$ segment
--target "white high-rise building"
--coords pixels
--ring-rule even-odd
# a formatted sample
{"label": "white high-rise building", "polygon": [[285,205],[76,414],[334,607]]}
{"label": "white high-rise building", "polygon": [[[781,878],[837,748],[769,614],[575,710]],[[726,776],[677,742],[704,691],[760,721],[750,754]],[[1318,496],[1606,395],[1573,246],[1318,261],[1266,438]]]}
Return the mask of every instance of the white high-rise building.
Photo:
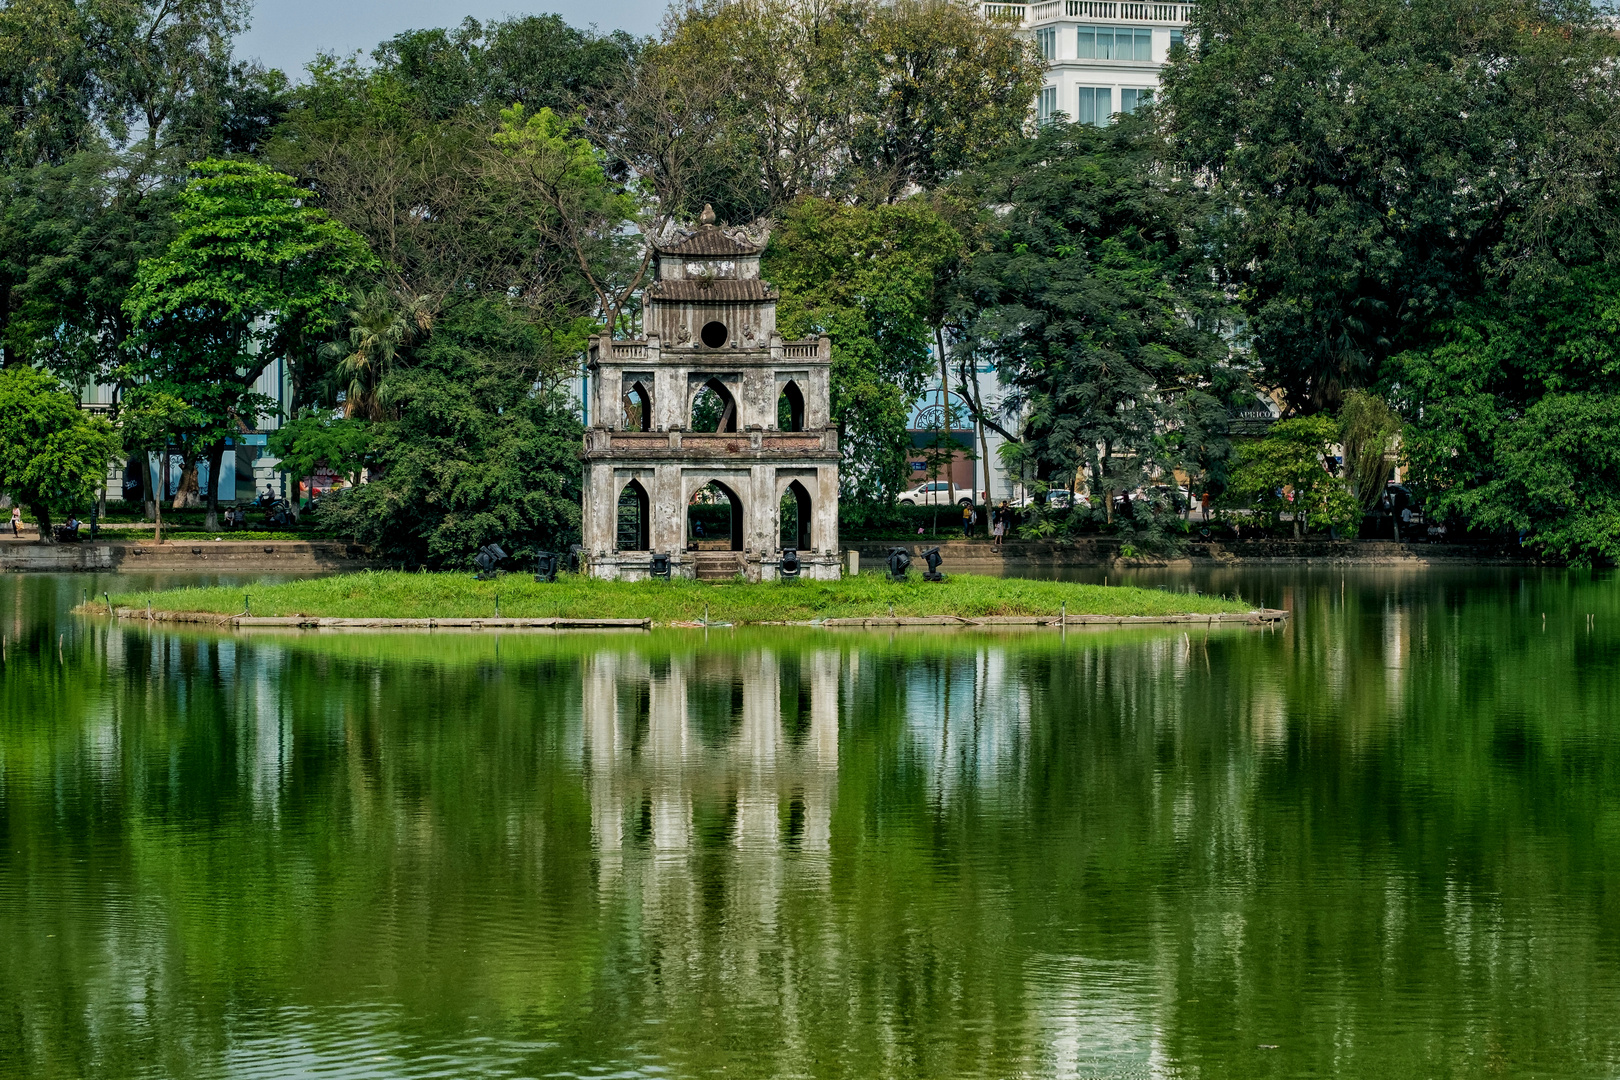
{"label": "white high-rise building", "polygon": [[1157,91],[1159,73],[1175,47],[1179,46],[1195,5],[1178,3],[1143,3],[1114,0],[1047,0],[1031,4],[981,3],[980,8],[988,18],[1015,22],[1032,36],[1048,65],[1047,79],[1036,100],[1037,118],[1044,121],[1060,112],[1078,122],[1106,124],[1113,114],[1133,112]]}

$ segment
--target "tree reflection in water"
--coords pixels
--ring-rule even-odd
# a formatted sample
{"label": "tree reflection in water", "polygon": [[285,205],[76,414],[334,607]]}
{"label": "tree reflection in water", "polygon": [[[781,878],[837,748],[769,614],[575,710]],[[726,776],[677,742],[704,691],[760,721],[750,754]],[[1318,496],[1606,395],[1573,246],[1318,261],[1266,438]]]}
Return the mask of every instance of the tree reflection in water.
{"label": "tree reflection in water", "polygon": [[1597,1074],[1620,1058],[1620,950],[1609,898],[1620,894],[1614,811],[1619,802],[1620,602],[1608,578],[1535,572],[1360,576],[1303,571],[1203,585],[1286,602],[1296,614],[1285,631],[870,635],[798,630],[632,636],[396,635],[233,637],[76,620],[64,612],[92,582],[82,578],[0,578],[0,926],[0,1073],[34,1076],[585,1073],[904,1076]]}

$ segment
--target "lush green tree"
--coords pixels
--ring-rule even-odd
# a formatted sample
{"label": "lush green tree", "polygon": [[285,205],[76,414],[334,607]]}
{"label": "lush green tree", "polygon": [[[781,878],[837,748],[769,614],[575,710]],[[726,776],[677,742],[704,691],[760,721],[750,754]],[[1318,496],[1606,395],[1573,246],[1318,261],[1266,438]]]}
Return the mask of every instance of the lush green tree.
{"label": "lush green tree", "polygon": [[318,62],[269,153],[272,160],[310,181],[318,204],[366,238],[381,263],[361,281],[339,337],[324,347],[331,377],[309,399],[368,419],[370,481],[322,502],[328,525],[374,544],[389,557],[412,563],[459,566],[489,539],[516,548],[565,545],[578,533],[578,421],[557,388],[576,367],[587,337],[625,298],[643,252],[623,228],[636,206],[570,117],[625,61],[631,43],[573,31],[551,17],[401,35],[377,49],[373,64]]}
{"label": "lush green tree", "polygon": [[1585,0],[1554,4],[1531,0],[1327,0],[1212,0],[1197,7],[1190,49],[1164,71],[1162,116],[1171,131],[1170,158],[1194,171],[1233,204],[1217,264],[1239,296],[1269,382],[1284,389],[1291,410],[1336,410],[1343,390],[1387,378],[1387,359],[1424,339],[1430,324],[1481,293],[1491,273],[1533,271],[1551,258],[1587,258],[1614,225],[1616,131],[1613,122],[1618,41]]}
{"label": "lush green tree", "polygon": [[105,107],[97,78],[93,22],[84,6],[69,0],[15,0],[0,9],[0,40],[6,47],[0,51],[0,168],[14,169],[64,161],[94,136],[95,123]]}
{"label": "lush green tree", "polygon": [[1404,425],[1400,417],[1383,398],[1364,390],[1351,390],[1345,394],[1340,416],[1342,430],[1341,439],[1344,455],[1346,483],[1364,511],[1371,511],[1384,494],[1395,460],[1396,442]]}
{"label": "lush green tree", "polygon": [[352,486],[361,483],[369,457],[371,430],[365,420],[312,411],[282,424],[268,439],[268,452],[279,459],[279,469],[301,480],[312,476],[323,467],[343,476]]}
{"label": "lush green tree", "polygon": [[148,382],[133,387],[120,417],[120,431],[126,451],[140,458],[147,473],[143,482],[151,492],[150,502],[155,525],[155,542],[163,543],[163,528],[161,492],[163,481],[154,479],[145,463],[149,455],[157,455],[159,474],[166,474],[169,467],[169,448],[175,440],[207,426],[207,419],[201,412],[159,385]]}
{"label": "lush green tree", "polygon": [[[366,302],[353,306],[353,327],[379,348],[393,334],[380,332],[403,321],[417,345],[430,337],[434,323],[457,305],[495,303],[509,317],[524,316],[547,341],[552,327],[589,311],[597,300],[572,244],[558,243],[544,202],[511,175],[513,162],[491,146],[516,71],[497,77],[491,72],[526,55],[536,65],[516,102],[536,110],[572,103],[602,78],[613,51],[591,48],[588,69],[553,20],[518,20],[478,32],[471,43],[453,33],[447,46],[440,31],[402,36],[380,48],[371,67],[327,58],[316,64],[267,156],[278,166],[309,180],[321,208],[366,238],[382,264],[366,288]],[[322,401],[328,404],[353,381],[340,379],[327,387]],[[351,347],[340,359],[370,356]],[[498,64],[487,59],[491,49],[507,57]],[[539,359],[547,366],[561,361],[549,354]],[[408,347],[398,361],[409,363]]]}
{"label": "lush green tree", "polygon": [[6,361],[45,364],[74,386],[109,377],[116,349],[130,329],[121,305],[141,259],[155,256],[173,235],[173,195],[187,178],[186,163],[212,155],[254,153],[285,103],[285,80],[279,73],[232,61],[230,43],[244,8],[234,0],[29,0],[0,11],[0,203],[0,345]]}
{"label": "lush green tree", "polygon": [[969,205],[984,208],[956,283],[953,307],[961,349],[996,366],[1009,419],[1019,418],[1015,456],[1030,466],[1038,484],[1083,477],[1097,511],[1112,520],[1114,493],[1138,491],[1179,468],[1196,473],[1218,472],[1227,453],[1226,411],[1249,387],[1222,334],[1228,312],[1210,274],[1198,231],[1211,201],[1196,183],[1167,176],[1156,167],[1161,150],[1145,126],[1129,120],[1108,128],[1054,122],[991,166],[964,178],[953,190]]}
{"label": "lush green tree", "polygon": [[583,350],[590,326],[585,323],[567,344],[541,341],[538,329],[523,316],[508,316],[492,304],[456,306],[412,354],[412,363],[392,370],[383,383],[394,410],[389,418],[369,424],[372,479],[324,498],[316,518],[325,526],[373,546],[381,557],[413,565],[464,566],[485,543],[498,542],[515,554],[540,548],[559,549],[578,539],[582,473],[578,457],[582,429],[573,404],[556,380],[537,381],[534,356],[559,348],[574,355]]}
{"label": "lush green tree", "polygon": [[220,462],[226,437],[255,426],[274,404],[252,388],[266,366],[278,358],[287,361],[294,387],[312,378],[318,343],[337,326],[349,294],[349,279],[375,264],[361,237],[305,204],[309,193],[286,176],[250,162],[209,160],[196,166],[196,175],[180,195],[176,219],[181,231],[161,256],[142,263],[125,308],[135,327],[122,377],[129,383],[150,384],[189,403],[205,420],[183,443],[189,467],[204,451],[209,454],[208,526],[214,527]]}
{"label": "lush green tree", "polygon": [[644,216],[641,237],[630,237],[626,227],[639,216],[639,203],[632,191],[608,179],[603,154],[581,133],[579,120],[560,117],[547,107],[529,115],[520,104],[501,112],[501,126],[492,136],[494,174],[533,210],[524,216],[534,222],[539,248],[554,252],[569,252],[595,300],[598,317],[616,331],[649,269],[652,250],[645,237],[658,231],[660,220]]}
{"label": "lush green tree", "polygon": [[832,338],[831,409],[846,460],[841,476],[846,495],[859,501],[891,501],[906,480],[907,424],[911,405],[934,372],[930,349],[938,283],[946,268],[960,255],[962,240],[956,231],[925,202],[915,201],[863,208],[807,197],[788,206],[764,256],[762,275],[781,290],[777,324],[788,338],[826,334]]}
{"label": "lush green tree", "polygon": [[387,412],[380,399],[381,382],[391,368],[398,364],[404,351],[423,333],[431,328],[431,315],[419,298],[414,310],[403,310],[388,289],[379,286],[357,295],[355,305],[347,313],[349,327],[346,339],[327,343],[321,347],[321,355],[337,361],[333,374],[341,390],[345,418],[380,419]]}
{"label": "lush green tree", "polygon": [[1333,449],[1341,437],[1341,426],[1331,417],[1320,415],[1279,420],[1263,438],[1245,442],[1238,445],[1224,500],[1230,506],[1259,510],[1270,515],[1275,525],[1285,513],[1291,517],[1294,536],[1301,539],[1305,528],[1331,528],[1352,537],[1360,526],[1361,504],[1332,469]]}
{"label": "lush green tree", "polygon": [[1429,514],[1482,531],[1519,533],[1527,545],[1553,558],[1585,564],[1620,560],[1620,396],[1614,391],[1620,367],[1620,272],[1607,266],[1577,268],[1561,279],[1486,297],[1444,325],[1433,340],[1398,357],[1402,410],[1409,419],[1402,450]]}
{"label": "lush green tree", "polygon": [[382,43],[372,54],[375,64],[426,119],[451,120],[473,109],[488,117],[517,103],[533,113],[543,106],[570,112],[601,96],[623,72],[638,50],[637,41],[621,31],[604,36],[571,27],[555,14],[519,16],[485,24],[468,17],[456,28],[406,31]]}
{"label": "lush green tree", "polygon": [[97,489],[105,483],[108,465],[118,448],[118,438],[109,422],[79,409],[77,400],[50,374],[22,365],[0,370],[0,489],[27,508],[38,525],[41,542],[53,542],[51,530],[53,510],[70,509],[96,498]]}
{"label": "lush green tree", "polygon": [[119,361],[119,348],[133,327],[123,306],[140,260],[160,254],[176,232],[172,216],[175,188],[143,172],[140,156],[88,149],[60,163],[0,174],[0,275],[6,301],[0,305],[0,341],[8,358],[47,367],[74,388],[105,379]]}
{"label": "lush green tree", "polygon": [[885,5],[862,0],[809,4],[778,0],[733,4],[705,0],[672,13],[660,41],[642,51],[626,86],[593,119],[598,136],[652,185],[667,213],[692,215],[711,202],[721,217],[739,220],[774,212],[805,194],[888,203],[937,184],[1021,137],[1044,67],[1030,44],[1010,25],[988,21],[972,7],[943,0],[906,0]]}

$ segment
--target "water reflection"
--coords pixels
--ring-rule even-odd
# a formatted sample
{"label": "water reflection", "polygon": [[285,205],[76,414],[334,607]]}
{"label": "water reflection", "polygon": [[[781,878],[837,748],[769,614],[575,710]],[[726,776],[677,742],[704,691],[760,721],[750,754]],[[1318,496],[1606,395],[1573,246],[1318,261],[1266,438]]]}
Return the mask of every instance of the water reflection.
{"label": "water reflection", "polygon": [[1288,598],[1296,615],[1285,631],[848,635],[818,631],[629,636],[221,636],[69,619],[84,579],[0,579],[0,1074],[24,1076],[811,1075],[817,1076],[1594,1075],[1620,1067],[1620,730],[1620,603],[1608,579],[1568,575],[1345,575],[1303,571],[1268,580],[1202,579],[1204,589]]}

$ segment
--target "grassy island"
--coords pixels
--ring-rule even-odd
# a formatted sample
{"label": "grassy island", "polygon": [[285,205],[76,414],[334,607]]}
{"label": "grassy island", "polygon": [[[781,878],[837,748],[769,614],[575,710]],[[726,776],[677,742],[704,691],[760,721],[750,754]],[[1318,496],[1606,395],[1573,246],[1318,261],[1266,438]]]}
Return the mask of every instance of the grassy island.
{"label": "grassy island", "polygon": [[395,619],[484,618],[498,614],[506,618],[635,618],[666,625],[703,619],[739,623],[798,622],[829,618],[1055,616],[1065,605],[1068,616],[1145,616],[1234,614],[1252,610],[1254,605],[1222,597],[1119,586],[1106,586],[954,574],[943,583],[927,583],[916,578],[896,584],[875,573],[835,581],[774,584],[671,582],[604,582],[566,574],[553,584],[538,584],[529,575],[512,575],[481,583],[468,574],[368,571],[327,577],[242,587],[185,588],[112,596],[113,607],[229,615],[242,613],[247,592],[252,615]]}

